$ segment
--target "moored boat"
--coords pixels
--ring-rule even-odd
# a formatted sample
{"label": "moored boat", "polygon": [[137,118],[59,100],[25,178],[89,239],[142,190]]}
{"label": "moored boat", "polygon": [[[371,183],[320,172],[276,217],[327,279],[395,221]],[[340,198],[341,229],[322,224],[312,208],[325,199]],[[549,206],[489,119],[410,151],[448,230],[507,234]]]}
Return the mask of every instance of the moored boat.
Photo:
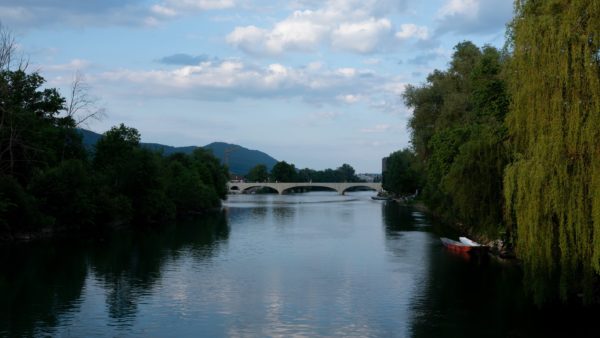
{"label": "moored boat", "polygon": [[475,247],[477,247],[482,246],[482,245],[466,237],[459,237],[459,241],[464,244],[469,245]]}
{"label": "moored boat", "polygon": [[473,247],[469,245],[450,239],[449,238],[441,237],[441,240],[444,246],[450,250],[453,251],[466,253],[470,252]]}
{"label": "moored boat", "polygon": [[444,246],[450,250],[458,252],[469,253],[483,252],[487,251],[488,248],[489,247],[473,241],[466,237],[459,237],[459,241],[457,241],[443,237],[442,236],[441,240]]}

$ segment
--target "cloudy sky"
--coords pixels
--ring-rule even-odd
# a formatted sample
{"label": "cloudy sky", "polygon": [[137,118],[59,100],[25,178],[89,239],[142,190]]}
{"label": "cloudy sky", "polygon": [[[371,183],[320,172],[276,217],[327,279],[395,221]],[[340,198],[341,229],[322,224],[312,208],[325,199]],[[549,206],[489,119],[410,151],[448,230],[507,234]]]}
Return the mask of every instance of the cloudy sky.
{"label": "cloudy sky", "polygon": [[401,95],[406,84],[420,84],[433,69],[446,67],[455,44],[464,40],[501,47],[504,42],[505,25],[512,17],[512,0],[295,0],[287,1],[239,0],[1,0],[0,5],[0,22],[16,35],[21,53],[30,59],[30,68],[38,69],[51,86],[60,88],[65,96],[76,70],[82,72],[94,95],[100,98],[108,114],[103,120],[89,125],[89,129],[102,133],[120,122],[138,129],[144,141],[178,146],[207,144],[216,141],[230,142],[266,152],[279,160],[286,160],[301,168],[334,168],[348,162],[359,172],[379,172],[382,157],[409,145],[406,124],[411,112],[402,104]]}

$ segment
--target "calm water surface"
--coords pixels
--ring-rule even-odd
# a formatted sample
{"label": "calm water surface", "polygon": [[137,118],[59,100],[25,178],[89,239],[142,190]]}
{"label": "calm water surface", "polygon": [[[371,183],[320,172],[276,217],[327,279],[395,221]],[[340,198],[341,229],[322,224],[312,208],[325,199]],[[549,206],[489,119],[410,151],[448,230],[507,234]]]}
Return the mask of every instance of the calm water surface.
{"label": "calm water surface", "polygon": [[522,291],[519,269],[491,260],[470,259],[447,252],[439,243],[439,233],[423,213],[391,203],[370,200],[371,193],[351,193],[345,196],[315,192],[295,195],[231,195],[221,214],[141,233],[119,232],[103,240],[61,240],[0,247],[0,336],[123,337],[499,337],[598,336],[595,331],[585,331],[598,317],[578,309],[555,307],[541,310],[532,305]]}

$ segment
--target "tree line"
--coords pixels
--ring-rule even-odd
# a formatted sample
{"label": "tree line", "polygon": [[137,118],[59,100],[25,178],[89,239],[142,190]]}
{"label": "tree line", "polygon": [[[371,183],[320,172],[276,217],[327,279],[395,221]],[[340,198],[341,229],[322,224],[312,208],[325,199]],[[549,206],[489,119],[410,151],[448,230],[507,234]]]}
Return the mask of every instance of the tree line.
{"label": "tree line", "polygon": [[411,132],[411,147],[390,155],[383,185],[396,194],[405,194],[417,187],[422,191],[421,197],[435,214],[490,239],[500,238],[513,248],[523,263],[526,283],[539,303],[557,296],[565,301],[582,298],[587,302],[600,302],[600,128],[600,6],[594,1],[535,1],[515,1],[515,17],[508,26],[506,46],[501,50],[488,46],[478,47],[467,41],[457,44],[447,70],[432,71],[424,84],[408,86],[403,96],[406,105],[414,110],[408,126]]}
{"label": "tree line", "polygon": [[265,165],[260,164],[252,168],[244,178],[251,182],[316,182],[359,182],[360,180],[356,175],[353,167],[348,164],[344,164],[336,169],[315,170],[307,168],[298,170],[294,164],[287,163],[286,161],[280,161],[274,165],[270,172]]}
{"label": "tree line", "polygon": [[76,128],[76,118],[70,111],[65,99],[55,88],[42,88],[45,79],[36,72],[28,72],[22,63],[14,69],[0,51],[0,237],[8,239],[25,234],[76,230],[91,231],[124,224],[147,225],[169,220],[181,215],[198,213],[220,206],[220,201],[226,197],[227,169],[211,154],[200,148],[190,155],[179,153],[167,157],[140,147],[140,133],[135,129],[122,124],[107,131],[97,143],[93,152],[87,152],[82,143],[82,137]]}

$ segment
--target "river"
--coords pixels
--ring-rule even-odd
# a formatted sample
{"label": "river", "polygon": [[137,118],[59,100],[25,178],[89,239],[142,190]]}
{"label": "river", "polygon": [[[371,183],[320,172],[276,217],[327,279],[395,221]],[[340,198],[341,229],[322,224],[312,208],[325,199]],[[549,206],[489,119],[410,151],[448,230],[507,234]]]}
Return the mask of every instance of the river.
{"label": "river", "polygon": [[289,195],[236,195],[229,198],[221,213],[152,230],[116,232],[102,239],[90,240],[58,239],[0,246],[0,336],[117,337],[551,337],[598,336],[585,328],[593,328],[598,314],[576,307],[552,306],[541,309],[535,306],[523,290],[519,267],[492,259],[475,259],[454,254],[445,250],[439,240],[440,229],[419,211],[392,203],[370,200],[371,192],[356,192],[341,196],[326,191]]}

